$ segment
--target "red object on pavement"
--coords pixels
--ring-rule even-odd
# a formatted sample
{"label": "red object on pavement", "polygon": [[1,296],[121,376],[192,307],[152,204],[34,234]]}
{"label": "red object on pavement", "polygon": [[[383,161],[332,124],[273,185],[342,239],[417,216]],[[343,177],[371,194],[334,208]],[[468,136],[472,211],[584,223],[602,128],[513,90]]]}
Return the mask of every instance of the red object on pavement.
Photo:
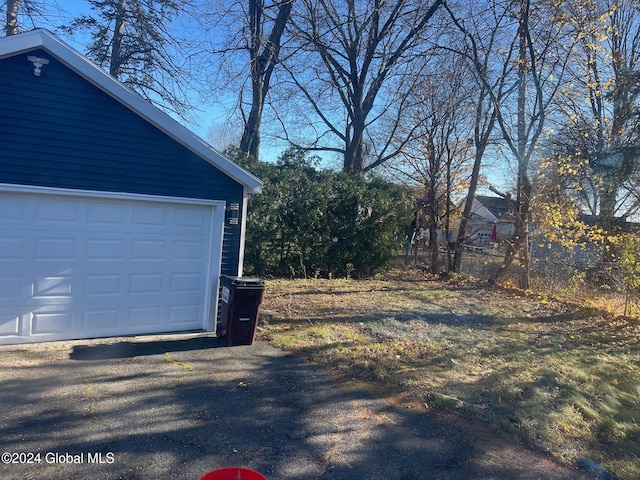
{"label": "red object on pavement", "polygon": [[208,472],[198,480],[268,480],[264,476],[257,472],[243,467],[227,467]]}

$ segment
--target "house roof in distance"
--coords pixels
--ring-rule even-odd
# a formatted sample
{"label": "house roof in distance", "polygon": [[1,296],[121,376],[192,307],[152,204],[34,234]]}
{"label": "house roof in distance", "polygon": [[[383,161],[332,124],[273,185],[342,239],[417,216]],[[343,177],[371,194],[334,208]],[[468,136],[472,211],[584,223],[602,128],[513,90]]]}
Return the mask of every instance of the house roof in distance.
{"label": "house roof in distance", "polygon": [[480,203],[497,219],[505,217],[511,214],[511,212],[509,208],[506,200],[502,197],[494,196],[476,195],[475,199]]}
{"label": "house roof in distance", "polygon": [[109,75],[86,57],[45,29],[36,29],[25,33],[0,38],[0,59],[28,52],[40,48],[48,52],[67,67],[132,111],[187,148],[210,163],[230,177],[246,187],[249,193],[261,193],[263,184],[258,178],[226,158],[193,132]]}

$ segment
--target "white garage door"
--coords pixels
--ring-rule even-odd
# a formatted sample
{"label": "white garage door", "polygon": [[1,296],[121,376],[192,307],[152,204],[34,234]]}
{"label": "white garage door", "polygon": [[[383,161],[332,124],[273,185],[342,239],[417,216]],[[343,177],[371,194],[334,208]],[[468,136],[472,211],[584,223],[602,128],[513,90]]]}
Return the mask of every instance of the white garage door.
{"label": "white garage door", "polygon": [[38,188],[17,188],[0,186],[0,344],[194,330],[213,329],[221,255],[225,203],[121,194],[97,194]]}

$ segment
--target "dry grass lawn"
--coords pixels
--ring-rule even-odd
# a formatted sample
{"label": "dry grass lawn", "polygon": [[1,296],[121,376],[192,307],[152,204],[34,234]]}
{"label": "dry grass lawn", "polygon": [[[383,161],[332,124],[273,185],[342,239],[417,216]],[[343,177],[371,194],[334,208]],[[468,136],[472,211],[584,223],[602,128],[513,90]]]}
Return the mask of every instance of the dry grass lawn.
{"label": "dry grass lawn", "polygon": [[268,280],[258,336],[276,345],[331,368],[342,381],[370,388],[410,408],[446,409],[485,423],[532,446],[547,451],[568,464],[592,460],[623,479],[640,479],[640,321],[612,316],[602,309],[569,304],[542,296],[512,291],[485,288],[473,282],[453,283],[427,277],[416,271],[397,271],[379,280]]}

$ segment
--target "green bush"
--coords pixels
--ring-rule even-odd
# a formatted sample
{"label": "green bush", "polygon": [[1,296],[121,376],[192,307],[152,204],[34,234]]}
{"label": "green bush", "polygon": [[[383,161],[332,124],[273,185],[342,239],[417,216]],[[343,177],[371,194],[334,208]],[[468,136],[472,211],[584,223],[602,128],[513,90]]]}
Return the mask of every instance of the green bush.
{"label": "green bush", "polygon": [[411,222],[411,192],[379,179],[364,181],[343,173],[315,168],[318,159],[307,157],[306,153],[295,148],[285,151],[276,164],[258,162],[235,151],[226,151],[228,156],[261,179],[265,185],[262,194],[253,196],[249,199],[245,253],[245,269],[247,273],[262,276],[306,277],[310,276],[337,277],[366,277],[385,269],[395,257],[402,240],[403,226]]}

